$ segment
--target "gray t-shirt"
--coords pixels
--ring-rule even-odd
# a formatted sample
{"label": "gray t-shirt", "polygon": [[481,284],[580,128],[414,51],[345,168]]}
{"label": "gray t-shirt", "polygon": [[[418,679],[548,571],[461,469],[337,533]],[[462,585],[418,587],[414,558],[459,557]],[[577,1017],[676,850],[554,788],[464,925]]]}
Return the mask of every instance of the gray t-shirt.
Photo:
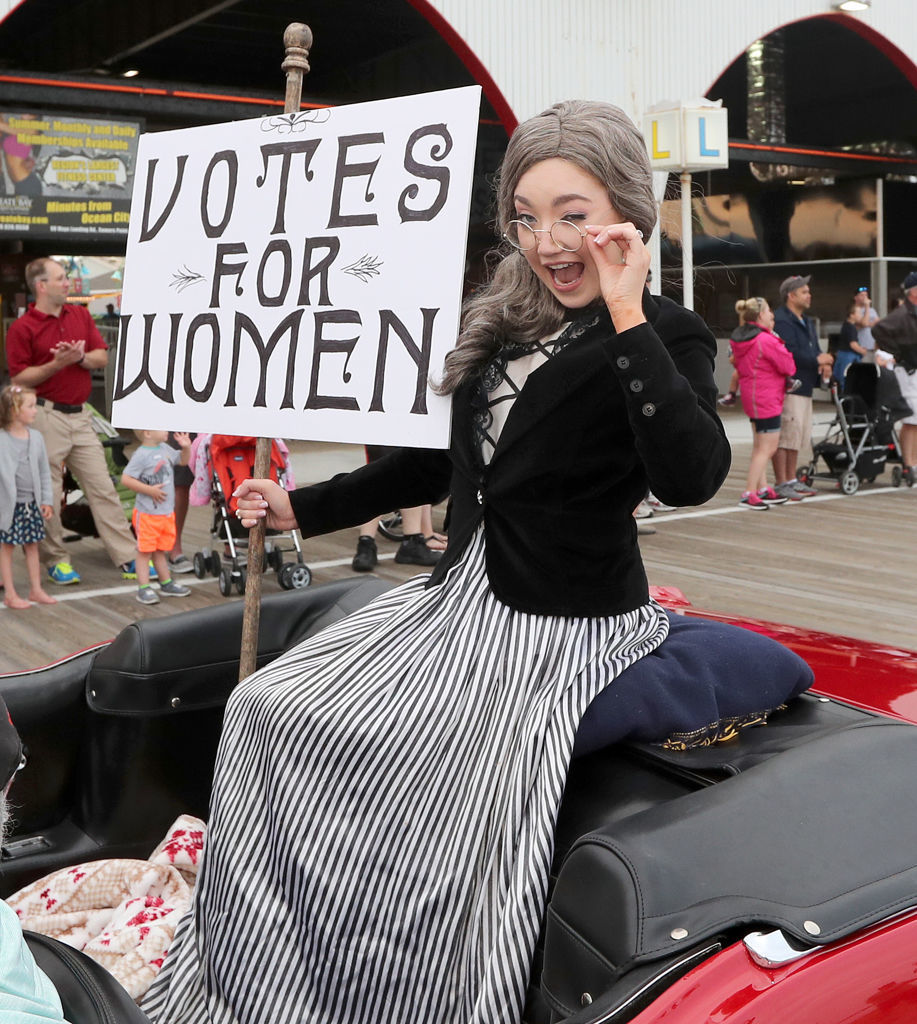
{"label": "gray t-shirt", "polygon": [[858,339],[858,343],[868,351],[874,351],[876,346],[875,340],[872,333],[872,326],[877,322],[879,318],[874,308],[870,307],[869,309],[865,326],[857,328]]}
{"label": "gray t-shirt", "polygon": [[165,499],[157,504],[150,496],[137,492],[135,500],[135,507],[139,512],[156,515],[168,515],[174,511],[174,464],[180,460],[182,452],[164,443],[156,446],[142,446],[137,449],[125,468],[124,473],[148,485],[162,485],[165,493]]}

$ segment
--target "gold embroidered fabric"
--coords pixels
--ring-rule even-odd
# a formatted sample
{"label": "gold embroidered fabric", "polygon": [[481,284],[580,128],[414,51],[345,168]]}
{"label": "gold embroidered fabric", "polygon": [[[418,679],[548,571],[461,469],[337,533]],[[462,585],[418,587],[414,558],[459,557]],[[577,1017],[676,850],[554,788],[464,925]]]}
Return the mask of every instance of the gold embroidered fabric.
{"label": "gold embroidered fabric", "polygon": [[664,749],[671,751],[681,751],[730,742],[737,739],[741,730],[753,726],[766,725],[770,714],[774,711],[784,710],[786,705],[782,704],[775,708],[742,716],[721,719],[700,729],[689,732],[674,733],[659,745]]}

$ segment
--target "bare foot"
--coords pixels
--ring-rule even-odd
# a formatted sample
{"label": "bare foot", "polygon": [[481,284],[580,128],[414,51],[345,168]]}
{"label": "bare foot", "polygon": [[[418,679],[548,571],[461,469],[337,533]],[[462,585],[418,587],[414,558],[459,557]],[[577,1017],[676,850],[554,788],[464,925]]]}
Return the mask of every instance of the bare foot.
{"label": "bare foot", "polygon": [[30,592],[29,597],[30,601],[40,604],[47,604],[52,605],[58,603],[56,599],[52,597],[41,589]]}
{"label": "bare foot", "polygon": [[435,532],[428,537],[424,538],[427,547],[431,550],[438,551],[442,551],[446,550],[447,544],[447,538],[443,535]]}
{"label": "bare foot", "polygon": [[30,602],[21,598],[16,594],[7,595],[4,599],[4,604],[11,609],[18,610],[26,609],[30,607]]}

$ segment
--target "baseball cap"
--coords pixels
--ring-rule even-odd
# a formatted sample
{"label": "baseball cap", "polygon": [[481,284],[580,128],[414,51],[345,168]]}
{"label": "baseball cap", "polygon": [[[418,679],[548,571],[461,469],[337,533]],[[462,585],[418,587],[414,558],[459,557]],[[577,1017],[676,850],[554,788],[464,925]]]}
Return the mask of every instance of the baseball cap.
{"label": "baseball cap", "polygon": [[917,271],[911,271],[904,280],[902,287],[906,291],[917,286]]}
{"label": "baseball cap", "polygon": [[785,301],[789,293],[808,284],[811,278],[811,274],[807,276],[793,275],[784,280],[779,287],[779,292],[781,301]]}

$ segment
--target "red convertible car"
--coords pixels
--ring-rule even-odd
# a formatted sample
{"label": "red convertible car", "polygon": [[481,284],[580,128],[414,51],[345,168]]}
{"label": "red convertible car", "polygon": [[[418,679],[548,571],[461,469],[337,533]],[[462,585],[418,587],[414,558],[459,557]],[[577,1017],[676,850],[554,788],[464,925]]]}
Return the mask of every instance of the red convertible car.
{"label": "red convertible car", "polygon": [[[718,616],[702,616],[771,636],[803,657],[814,672],[814,686],[771,715],[763,727],[742,729],[725,742],[655,744],[633,734],[573,760],[557,826],[554,876],[544,928],[532,969],[526,1024],[787,1024],[911,1024],[917,1017],[917,707],[917,654],[835,636]],[[225,701],[237,678],[242,604],[233,603],[132,624],[112,641],[35,671],[0,676],[0,689],[26,747],[28,762],[11,792],[18,824],[3,849],[0,874],[3,896],[60,867],[103,857],[146,857],[179,813],[207,817],[210,783]],[[258,665],[376,596],[389,585],[370,577],[264,597]],[[30,945],[56,985],[73,1024],[146,1020],[113,980],[91,960],[45,937],[29,936]],[[746,669],[739,658],[733,668],[737,682]]]}

